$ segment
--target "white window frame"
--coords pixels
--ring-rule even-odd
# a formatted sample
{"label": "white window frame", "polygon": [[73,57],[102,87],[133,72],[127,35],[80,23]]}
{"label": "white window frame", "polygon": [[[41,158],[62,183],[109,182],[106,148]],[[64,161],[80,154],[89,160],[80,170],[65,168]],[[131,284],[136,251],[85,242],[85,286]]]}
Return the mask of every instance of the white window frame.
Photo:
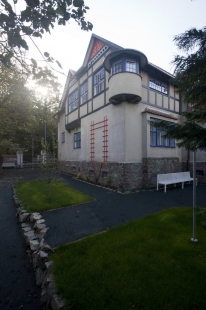
{"label": "white window frame", "polygon": [[131,59],[127,59],[126,62],[126,72],[130,72],[137,73],[137,61]]}
{"label": "white window frame", "polygon": [[104,90],[104,79],[105,73],[104,68],[101,68],[98,72],[94,74],[93,81],[94,92],[94,96],[99,94],[100,93]]}
{"label": "white window frame", "polygon": [[114,62],[113,69],[113,74],[115,74],[121,72],[122,72],[122,60],[119,61],[118,60],[115,64]]}
{"label": "white window frame", "polygon": [[165,83],[155,78],[151,77],[149,77],[149,87],[162,93],[168,95],[168,85]]}
{"label": "white window frame", "polygon": [[87,101],[88,89],[88,83],[87,81],[81,86],[80,91],[80,105],[81,105]]}
{"label": "white window frame", "polygon": [[78,90],[77,90],[74,92],[70,95],[69,94],[68,103],[68,107],[69,113],[76,109],[78,106]]}

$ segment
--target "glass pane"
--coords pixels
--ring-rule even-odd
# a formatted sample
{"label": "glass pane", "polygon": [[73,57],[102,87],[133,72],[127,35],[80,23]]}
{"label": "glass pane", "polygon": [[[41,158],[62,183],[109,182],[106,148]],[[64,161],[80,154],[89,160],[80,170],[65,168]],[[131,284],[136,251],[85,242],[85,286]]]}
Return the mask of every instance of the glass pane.
{"label": "glass pane", "polygon": [[150,145],[156,145],[156,133],[155,132],[151,132],[150,135]]}

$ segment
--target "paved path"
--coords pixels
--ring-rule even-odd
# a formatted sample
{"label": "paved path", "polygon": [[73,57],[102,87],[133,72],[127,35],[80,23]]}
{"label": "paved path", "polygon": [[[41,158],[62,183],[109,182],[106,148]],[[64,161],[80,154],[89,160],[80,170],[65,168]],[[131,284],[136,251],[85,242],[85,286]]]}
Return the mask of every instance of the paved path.
{"label": "paved path", "polygon": [[[20,180],[33,178],[34,176],[32,171],[24,169],[5,169],[0,176],[0,256],[0,309],[3,310],[12,309],[35,310],[40,309],[40,290],[36,285],[33,267],[32,267],[26,254],[25,242],[21,234],[21,229],[15,215],[15,208],[12,196],[13,195],[12,184],[15,180]],[[35,172],[36,177],[39,174]]]}
{"label": "paved path", "polygon": [[[193,201],[192,196],[192,185],[186,185],[183,191],[179,185],[175,188],[169,188],[166,194],[161,190],[157,192],[156,190],[148,191],[142,191],[131,194],[123,194],[96,186],[74,179],[70,176],[66,175],[61,175],[61,180],[68,185],[83,192],[88,195],[92,196],[97,200],[94,202],[88,203],[76,206],[48,212],[44,212],[43,216],[49,229],[46,236],[46,240],[51,247],[55,247],[61,244],[74,241],[95,233],[107,230],[107,229],[147,215],[155,213],[165,209],[173,207],[192,206]],[[197,185],[197,206],[206,206],[206,185]]]}

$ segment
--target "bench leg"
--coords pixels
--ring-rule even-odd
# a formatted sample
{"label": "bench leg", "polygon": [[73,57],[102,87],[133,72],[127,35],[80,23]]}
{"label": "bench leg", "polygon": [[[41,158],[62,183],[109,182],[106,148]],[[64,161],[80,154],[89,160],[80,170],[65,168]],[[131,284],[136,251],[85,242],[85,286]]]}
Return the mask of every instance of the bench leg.
{"label": "bench leg", "polygon": [[158,182],[157,184],[157,192],[158,190]]}
{"label": "bench leg", "polygon": [[166,183],[164,186],[164,193],[166,193]]}
{"label": "bench leg", "polygon": [[182,182],[182,189],[184,189],[184,182]]}

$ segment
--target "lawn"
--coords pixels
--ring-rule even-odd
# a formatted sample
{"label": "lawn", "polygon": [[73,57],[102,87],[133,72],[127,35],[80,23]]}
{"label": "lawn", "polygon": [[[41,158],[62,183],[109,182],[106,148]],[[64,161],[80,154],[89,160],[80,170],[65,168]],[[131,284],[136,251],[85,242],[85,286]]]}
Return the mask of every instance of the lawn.
{"label": "lawn", "polygon": [[58,208],[70,206],[91,201],[95,200],[94,199],[78,191],[73,189],[58,181],[54,179],[51,184],[51,199],[49,199],[48,190],[48,185],[45,180],[34,180],[36,181],[17,182],[15,185],[17,195],[20,200],[23,207],[29,212],[41,212]]}
{"label": "lawn", "polygon": [[81,241],[59,247],[50,258],[54,261],[53,269],[59,293],[67,300],[66,309],[80,310],[139,309],[186,309],[206,309],[206,231],[201,225],[201,221],[205,221],[206,215],[197,215],[197,233],[198,243],[191,242],[192,232],[192,208],[174,208],[118,227],[101,234],[89,237]]}

